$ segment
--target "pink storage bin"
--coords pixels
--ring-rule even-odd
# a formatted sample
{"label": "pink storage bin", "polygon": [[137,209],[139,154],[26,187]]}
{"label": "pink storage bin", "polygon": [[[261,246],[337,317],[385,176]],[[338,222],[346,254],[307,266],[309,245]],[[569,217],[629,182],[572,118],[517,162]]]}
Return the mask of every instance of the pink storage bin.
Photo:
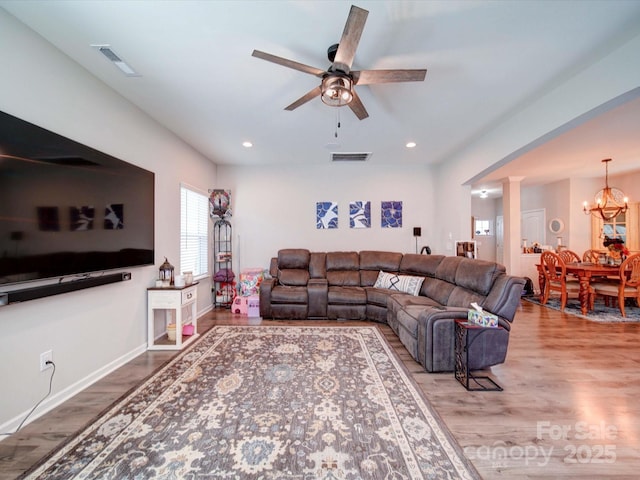
{"label": "pink storage bin", "polygon": [[190,336],[194,334],[194,328],[193,324],[185,324],[187,325],[183,325],[182,332],[182,334],[186,336]]}

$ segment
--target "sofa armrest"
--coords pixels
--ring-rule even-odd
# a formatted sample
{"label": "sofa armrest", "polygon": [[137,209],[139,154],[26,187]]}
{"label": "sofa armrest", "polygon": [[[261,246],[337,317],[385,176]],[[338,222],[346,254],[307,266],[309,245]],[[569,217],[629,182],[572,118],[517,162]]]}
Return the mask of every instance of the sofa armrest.
{"label": "sofa armrest", "polygon": [[271,293],[273,288],[277,283],[277,279],[273,277],[271,278],[267,278],[262,281],[260,285],[259,293],[260,301],[260,316],[264,318],[272,318],[271,305]]}
{"label": "sofa armrest", "polygon": [[308,316],[311,318],[327,318],[328,289],[328,283],[326,279],[310,279],[307,286],[308,296]]}
{"label": "sofa armrest", "polygon": [[468,315],[468,308],[435,306],[427,308],[418,316],[418,333],[417,337],[418,345],[418,361],[430,372],[453,371],[454,363],[455,319],[466,319]]}
{"label": "sofa armrest", "polygon": [[[454,307],[431,307],[420,314],[418,321],[418,360],[430,372],[450,372],[454,370],[455,364],[455,319],[466,319],[468,314],[468,308]],[[473,357],[469,361],[469,369],[480,369],[504,362],[506,355],[509,337],[509,331],[504,328],[493,329],[492,334],[483,336],[482,340],[475,348]],[[499,317],[500,325],[509,323],[503,318]]]}

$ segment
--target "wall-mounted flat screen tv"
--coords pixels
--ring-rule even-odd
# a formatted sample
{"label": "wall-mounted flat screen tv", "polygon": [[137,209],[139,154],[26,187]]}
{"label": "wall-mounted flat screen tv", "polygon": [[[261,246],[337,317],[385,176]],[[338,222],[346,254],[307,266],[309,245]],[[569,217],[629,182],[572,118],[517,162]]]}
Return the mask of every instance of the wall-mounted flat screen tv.
{"label": "wall-mounted flat screen tv", "polygon": [[128,163],[0,111],[0,285],[11,284],[154,264],[154,173]]}

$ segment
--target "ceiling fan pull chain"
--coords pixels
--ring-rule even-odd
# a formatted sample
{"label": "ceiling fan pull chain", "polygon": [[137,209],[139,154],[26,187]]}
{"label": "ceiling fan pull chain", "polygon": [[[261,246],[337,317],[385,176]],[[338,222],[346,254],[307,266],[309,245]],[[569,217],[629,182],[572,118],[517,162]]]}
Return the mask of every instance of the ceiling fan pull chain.
{"label": "ceiling fan pull chain", "polygon": [[340,115],[339,110],[336,110],[336,129],[334,134],[335,138],[338,138],[338,130],[340,127],[341,126],[340,121]]}

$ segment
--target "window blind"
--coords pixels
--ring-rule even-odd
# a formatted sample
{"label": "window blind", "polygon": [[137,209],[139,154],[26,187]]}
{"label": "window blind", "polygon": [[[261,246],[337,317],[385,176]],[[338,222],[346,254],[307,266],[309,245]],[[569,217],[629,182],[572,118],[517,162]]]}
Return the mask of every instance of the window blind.
{"label": "window blind", "polygon": [[181,187],[181,222],[180,245],[180,273],[192,270],[194,277],[208,274],[208,214],[209,210],[208,197],[183,185]]}

